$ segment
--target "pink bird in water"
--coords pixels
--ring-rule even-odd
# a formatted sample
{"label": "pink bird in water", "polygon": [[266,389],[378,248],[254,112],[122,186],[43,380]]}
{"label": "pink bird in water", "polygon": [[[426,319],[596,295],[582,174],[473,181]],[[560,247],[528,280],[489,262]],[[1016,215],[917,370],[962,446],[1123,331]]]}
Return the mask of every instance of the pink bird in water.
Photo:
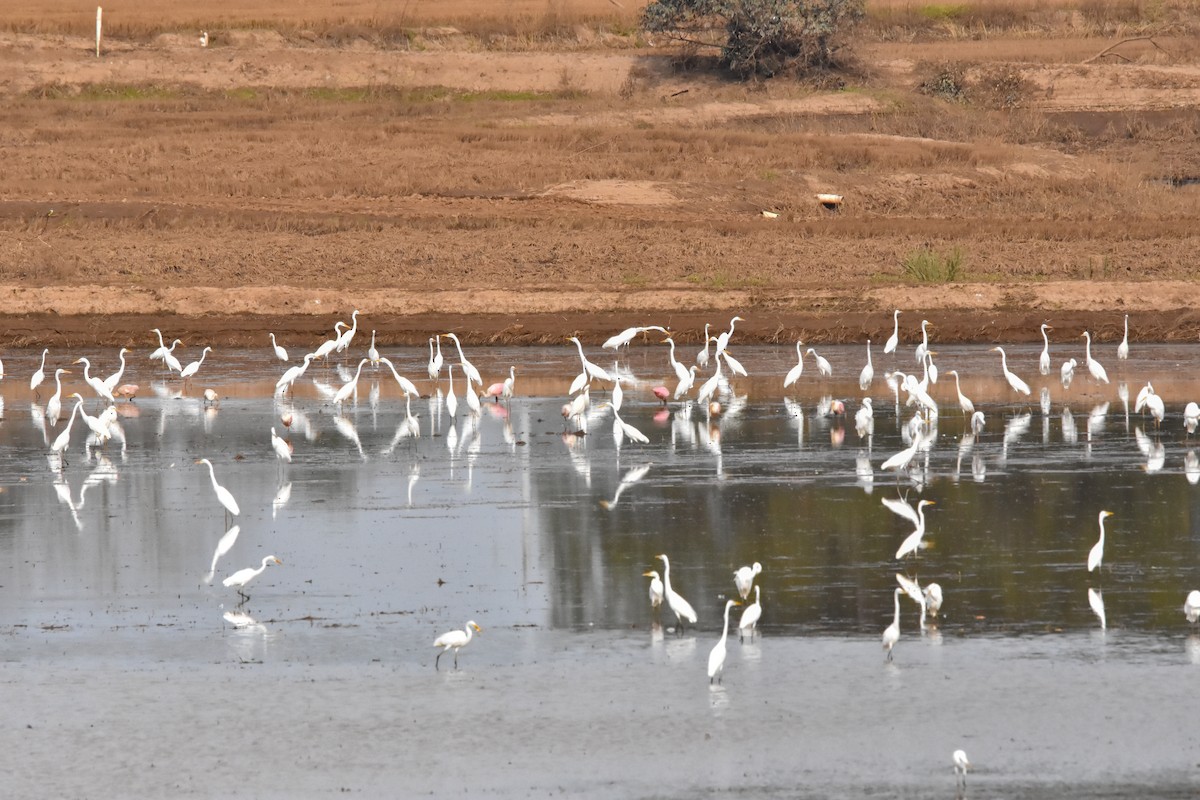
{"label": "pink bird in water", "polygon": [[659,399],[665,407],[667,403],[670,393],[666,386],[655,386],[652,391],[655,397]]}

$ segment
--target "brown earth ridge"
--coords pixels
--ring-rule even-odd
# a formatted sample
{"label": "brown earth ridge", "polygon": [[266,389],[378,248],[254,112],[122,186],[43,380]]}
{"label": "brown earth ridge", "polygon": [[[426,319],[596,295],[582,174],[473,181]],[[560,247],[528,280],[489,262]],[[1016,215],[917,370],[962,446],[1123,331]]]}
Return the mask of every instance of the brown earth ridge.
{"label": "brown earth ridge", "polygon": [[[766,342],[858,342],[890,335],[895,307],[905,331],[933,321],[939,342],[1035,341],[1041,321],[1070,336],[1089,329],[1100,342],[1119,340],[1125,313],[1139,342],[1200,340],[1196,299],[1200,212],[1200,45],[1171,32],[1121,45],[1122,59],[1088,60],[1123,37],[1056,31],[1042,36],[863,41],[853,77],[831,91],[782,80],[739,86],[710,71],[679,71],[674,51],[635,33],[574,35],[502,47],[450,30],[427,28],[404,49],[364,38],[333,42],[266,30],[219,29],[206,49],[185,33],[110,38],[99,60],[85,36],[25,30],[12,9],[0,12],[0,91],[7,108],[0,130],[0,346],[145,344],[151,327],[214,345],[262,345],[266,332],[318,342],[357,307],[384,344],[422,344],[431,333],[454,329],[469,343],[541,344],[575,334],[592,344],[632,325],[667,325],[685,342],[699,342],[705,322],[723,329],[739,314],[738,339]],[[951,74],[965,86],[965,100],[927,94],[930,77]],[[948,281],[911,271],[921,255],[959,265]],[[824,191],[845,197],[835,212],[816,202]]]}

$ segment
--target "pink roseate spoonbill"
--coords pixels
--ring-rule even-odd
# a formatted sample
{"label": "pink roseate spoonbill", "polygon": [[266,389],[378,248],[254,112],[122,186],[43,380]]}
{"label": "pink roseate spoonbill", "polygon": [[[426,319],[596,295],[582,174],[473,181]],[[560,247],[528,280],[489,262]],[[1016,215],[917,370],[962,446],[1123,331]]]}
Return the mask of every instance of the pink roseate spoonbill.
{"label": "pink roseate spoonbill", "polygon": [[665,406],[667,403],[670,396],[670,392],[668,388],[664,386],[655,386],[652,391],[655,397]]}

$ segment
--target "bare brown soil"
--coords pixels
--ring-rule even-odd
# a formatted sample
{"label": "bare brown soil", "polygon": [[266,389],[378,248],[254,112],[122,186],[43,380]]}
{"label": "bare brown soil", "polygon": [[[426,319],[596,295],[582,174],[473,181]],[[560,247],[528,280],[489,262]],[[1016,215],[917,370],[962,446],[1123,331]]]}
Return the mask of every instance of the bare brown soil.
{"label": "bare brown soil", "polygon": [[[1119,57],[1083,63],[1119,40],[1061,28],[1037,37],[863,42],[859,66],[841,91],[820,91],[788,81],[741,87],[712,72],[680,71],[673,51],[618,28],[637,18],[629,9],[591,5],[568,39],[538,38],[555,6],[508,6],[499,40],[424,26],[400,47],[367,34],[404,23],[348,7],[339,25],[315,18],[322,4],[229,3],[207,49],[199,47],[188,16],[160,21],[144,9],[105,7],[116,31],[98,60],[78,3],[52,2],[41,27],[27,23],[40,12],[21,1],[0,11],[0,153],[0,306],[7,344],[140,341],[153,325],[216,343],[261,343],[262,331],[323,336],[354,307],[364,310],[384,342],[420,342],[433,329],[454,328],[473,341],[543,342],[574,332],[594,340],[632,324],[665,324],[689,332],[741,313],[747,337],[843,341],[890,333],[892,307],[939,322],[939,341],[1032,340],[1041,321],[1116,338],[1123,313],[1136,314],[1140,339],[1189,340],[1200,336],[1195,304],[1200,228],[1200,57],[1193,37],[1164,34],[1120,46]],[[950,284],[912,278],[900,266],[920,251],[962,255],[962,271]],[[941,74],[954,74],[965,90],[957,100],[917,91]],[[277,15],[278,30],[247,22],[254,10]],[[815,202],[819,191],[845,196],[836,213]],[[447,23],[416,3],[427,25]],[[482,7],[460,2],[464,21]]]}

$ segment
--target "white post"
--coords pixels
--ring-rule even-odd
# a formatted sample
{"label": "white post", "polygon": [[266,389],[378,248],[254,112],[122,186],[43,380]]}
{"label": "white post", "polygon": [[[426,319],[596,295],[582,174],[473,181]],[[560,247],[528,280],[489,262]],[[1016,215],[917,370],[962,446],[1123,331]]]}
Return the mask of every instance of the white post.
{"label": "white post", "polygon": [[96,14],[96,58],[100,57],[102,23],[102,7],[98,6]]}

